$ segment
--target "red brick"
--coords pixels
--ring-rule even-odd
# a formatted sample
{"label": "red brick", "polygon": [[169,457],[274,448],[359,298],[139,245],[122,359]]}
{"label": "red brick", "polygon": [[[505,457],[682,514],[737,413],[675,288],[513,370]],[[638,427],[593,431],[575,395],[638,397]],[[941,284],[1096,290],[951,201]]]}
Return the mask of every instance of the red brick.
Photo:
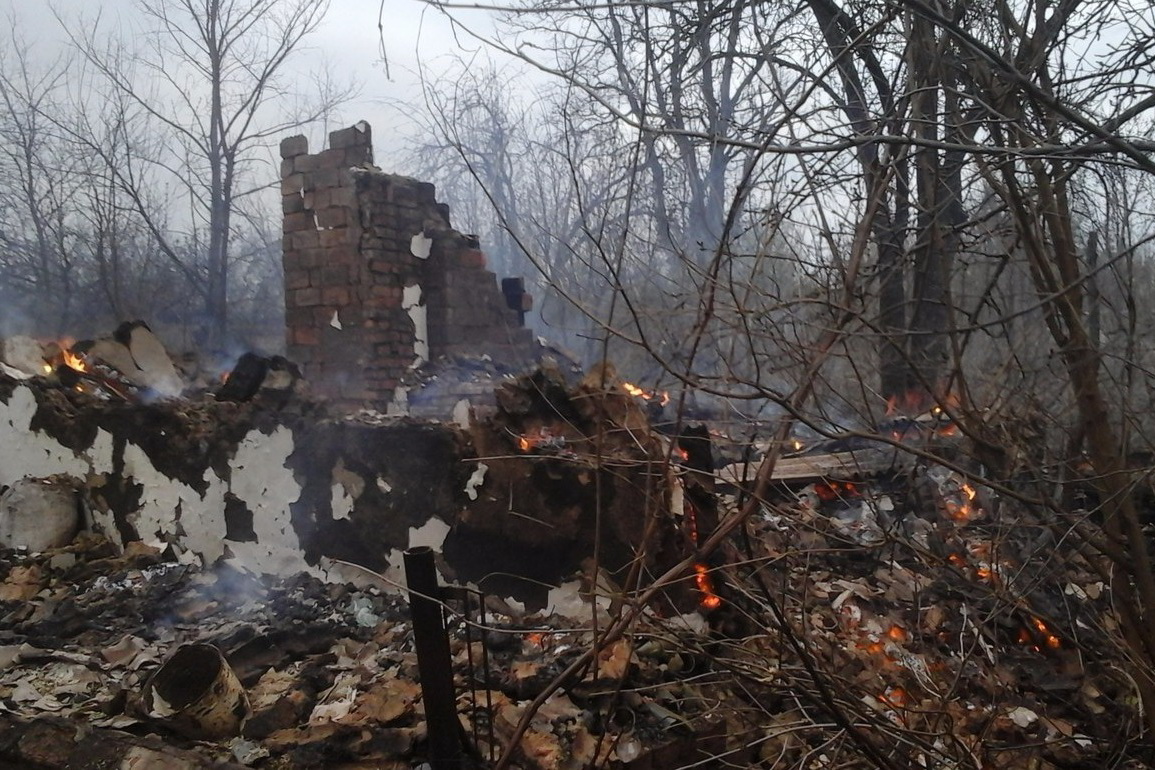
{"label": "red brick", "polygon": [[326,258],[329,263],[339,263],[345,265],[355,265],[360,264],[362,258],[360,251],[356,245],[347,243],[330,247],[326,251]]}
{"label": "red brick", "polygon": [[291,344],[311,346],[315,346],[320,344],[320,338],[318,330],[314,327],[301,327],[293,328],[290,333]]}
{"label": "red brick", "polygon": [[297,271],[289,272],[287,271],[285,277],[285,284],[284,288],[289,291],[306,288],[309,286],[309,276],[304,271]]}
{"label": "red brick", "polygon": [[299,194],[305,186],[306,179],[305,175],[295,173],[281,179],[281,191],[282,195]]}
{"label": "red brick", "polygon": [[347,209],[336,207],[327,207],[316,209],[316,227],[332,228],[341,227],[345,227],[348,222],[348,213]]}
{"label": "red brick", "polygon": [[306,154],[308,151],[308,143],[307,139],[303,134],[283,139],[280,143],[280,154],[282,158],[288,158]]}
{"label": "red brick", "polygon": [[318,154],[321,167],[329,169],[337,169],[349,165],[345,149],[328,149]]}
{"label": "red brick", "polygon": [[321,299],[320,290],[316,288],[307,288],[298,290],[289,295],[292,299],[292,304],[296,307],[308,307],[320,304]]}
{"label": "red brick", "polygon": [[304,175],[304,188],[311,191],[319,189],[330,188],[339,186],[341,180],[341,176],[337,168],[329,167],[324,167],[322,160],[322,166],[315,171],[310,172]]}
{"label": "red brick", "polygon": [[351,228],[337,228],[318,231],[320,246],[331,247],[349,245],[355,246],[358,240],[357,234],[355,230]]}
{"label": "red brick", "polygon": [[303,211],[305,207],[302,196],[294,193],[282,196],[282,214],[288,214],[297,213]]}
{"label": "red brick", "polygon": [[328,205],[337,206],[353,209],[358,208],[358,198],[355,188],[346,186],[328,189]]}
{"label": "red brick", "polygon": [[291,233],[316,229],[316,225],[313,214],[306,211],[285,215],[283,222],[284,233]]}
{"label": "red brick", "polygon": [[457,262],[463,268],[484,270],[486,267],[486,258],[482,251],[475,249],[464,249],[459,252]]}
{"label": "red brick", "polygon": [[315,229],[311,229],[292,233],[290,241],[293,249],[300,250],[315,249],[319,244],[319,234]]}
{"label": "red brick", "polygon": [[294,171],[300,173],[315,171],[319,168],[320,164],[318,156],[305,154],[298,156],[294,159]]}
{"label": "red brick", "polygon": [[349,270],[345,265],[329,263],[321,267],[321,285],[328,287],[336,286],[347,287],[349,283]]}

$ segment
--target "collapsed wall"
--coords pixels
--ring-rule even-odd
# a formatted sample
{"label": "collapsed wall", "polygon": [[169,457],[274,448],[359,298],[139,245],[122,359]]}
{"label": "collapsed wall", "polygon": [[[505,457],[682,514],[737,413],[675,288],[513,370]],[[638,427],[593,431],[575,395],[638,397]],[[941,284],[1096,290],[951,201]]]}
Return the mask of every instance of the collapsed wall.
{"label": "collapsed wall", "polygon": [[258,402],[239,404],[209,400],[119,404],[98,401],[60,389],[39,387],[34,381],[19,383],[0,377],[0,486],[31,479],[68,476],[81,482],[84,526],[102,533],[121,545],[137,540],[176,549],[208,565],[224,556],[256,572],[280,574],[316,570],[322,556],[348,560],[382,572],[400,564],[401,552],[415,543],[439,545],[465,498],[466,481],[472,472],[466,438],[454,426],[405,420],[376,424],[329,419],[318,413],[275,412]]}
{"label": "collapsed wall", "polygon": [[381,171],[372,165],[371,128],[365,123],[330,133],[330,148],[311,155],[303,135],[282,141],[283,254],[288,357],[299,363],[315,391],[347,411],[365,407],[384,411],[392,402],[408,371],[426,361],[463,352],[523,365],[532,358],[533,334],[521,324],[530,299],[512,281],[502,292],[475,237],[460,233],[451,227],[448,206],[436,201],[434,185]]}
{"label": "collapsed wall", "polygon": [[[0,372],[0,488],[39,482],[77,490],[76,505],[83,509],[84,528],[103,534],[122,548],[135,541],[173,550],[183,559],[210,565],[223,557],[253,572],[285,575],[303,571],[344,582],[343,561],[385,574],[400,585],[403,550],[422,544],[440,551],[442,575],[540,607],[547,603],[550,589],[583,570],[589,558],[600,551],[602,569],[621,578],[640,552],[646,569],[659,574],[685,555],[684,535],[670,509],[674,477],[664,460],[666,441],[649,430],[641,410],[620,388],[584,384],[570,390],[559,374],[536,373],[503,384],[497,414],[463,429],[455,424],[369,414],[334,417],[315,402],[268,393],[240,403],[209,398],[114,402],[67,387],[54,377],[11,378]],[[13,514],[39,521],[40,510],[26,509]]]}

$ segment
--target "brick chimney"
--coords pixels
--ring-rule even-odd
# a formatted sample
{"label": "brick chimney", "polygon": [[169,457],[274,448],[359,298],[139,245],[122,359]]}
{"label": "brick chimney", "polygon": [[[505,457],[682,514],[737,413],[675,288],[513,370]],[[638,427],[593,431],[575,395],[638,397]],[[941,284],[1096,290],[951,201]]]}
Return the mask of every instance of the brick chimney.
{"label": "brick chimney", "polygon": [[344,409],[387,409],[405,373],[423,362],[453,355],[484,355],[513,365],[530,361],[534,335],[521,324],[530,297],[501,290],[475,238],[451,229],[448,206],[436,202],[434,185],[380,171],[372,165],[371,127],[363,123],[330,133],[328,150],[309,155],[306,137],[296,136],[282,140],[283,256],[288,356],[301,365],[314,390]]}

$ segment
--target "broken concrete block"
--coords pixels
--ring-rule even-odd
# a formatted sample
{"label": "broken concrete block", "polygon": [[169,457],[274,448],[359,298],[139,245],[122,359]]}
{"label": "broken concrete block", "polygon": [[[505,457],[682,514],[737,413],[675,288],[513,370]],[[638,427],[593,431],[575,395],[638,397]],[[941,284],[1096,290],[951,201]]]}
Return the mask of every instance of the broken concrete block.
{"label": "broken concrete block", "polygon": [[16,482],[0,496],[0,545],[11,548],[24,548],[37,552],[65,545],[71,542],[79,527],[77,488],[72,480],[66,477],[55,476],[42,479],[24,479]]}
{"label": "broken concrete block", "polygon": [[40,344],[35,340],[29,337],[21,335],[15,335],[0,341],[0,359],[9,366],[28,376],[43,376],[51,370],[44,358],[44,352]]}

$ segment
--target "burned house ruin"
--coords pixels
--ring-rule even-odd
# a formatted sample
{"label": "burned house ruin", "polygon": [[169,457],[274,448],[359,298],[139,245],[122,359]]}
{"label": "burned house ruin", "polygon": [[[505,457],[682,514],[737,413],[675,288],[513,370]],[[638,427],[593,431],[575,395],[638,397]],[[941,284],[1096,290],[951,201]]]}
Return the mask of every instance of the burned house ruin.
{"label": "burned house ruin", "polygon": [[[571,369],[551,365],[531,376],[512,376],[539,358],[542,347],[522,321],[530,302],[516,279],[499,285],[475,239],[451,228],[448,207],[435,201],[434,186],[374,168],[369,126],[361,124],[331,133],[329,148],[311,155],[303,136],[281,142],[287,353],[296,366],[245,354],[224,382],[182,389],[179,382],[162,393],[124,379],[137,347],[147,343],[154,362],[172,365],[143,323],[84,347],[87,357],[27,340],[24,368],[0,383],[0,423],[9,439],[0,449],[0,485],[56,477],[76,479],[83,524],[123,546],[135,541],[172,547],[185,559],[211,565],[222,557],[262,574],[318,571],[333,558],[398,578],[402,551],[425,544],[444,552],[443,573],[485,585],[490,573],[503,573],[502,594],[541,605],[550,586],[572,576],[598,547],[611,571],[626,567],[655,517],[664,521],[648,565],[658,570],[677,560],[685,546],[669,513],[673,482],[664,462],[669,440],[651,432],[642,410],[612,377],[582,383]],[[497,375],[471,382],[452,376],[463,360],[482,361]],[[407,392],[429,395],[413,413],[437,421],[406,417]],[[595,517],[606,517],[600,547],[592,541]],[[604,458],[613,455],[619,464],[606,471]]]}
{"label": "burned house ruin", "polygon": [[372,165],[371,129],[364,123],[330,133],[330,148],[311,155],[303,135],[281,142],[284,226],[283,249],[288,357],[301,364],[315,391],[348,410],[367,407],[384,411],[395,400],[407,374],[418,364],[456,354],[483,355],[512,366],[525,366],[533,356],[534,336],[521,322],[530,302],[515,279],[499,287],[476,238],[452,229],[447,205],[436,202],[434,185],[383,172]]}

